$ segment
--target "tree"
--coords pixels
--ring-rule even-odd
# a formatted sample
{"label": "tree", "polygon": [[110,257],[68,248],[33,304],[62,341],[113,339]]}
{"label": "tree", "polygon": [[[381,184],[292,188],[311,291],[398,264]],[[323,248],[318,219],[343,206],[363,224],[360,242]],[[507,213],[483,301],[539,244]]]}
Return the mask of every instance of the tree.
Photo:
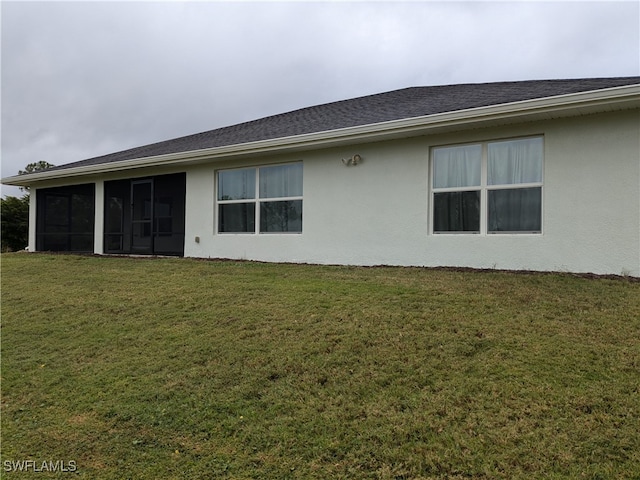
{"label": "tree", "polygon": [[[19,170],[18,174],[20,175],[34,173],[38,171],[45,170],[54,166],[56,166],[45,161],[34,162],[30,163],[26,166],[24,170]],[[19,187],[24,191],[29,191],[29,187]]]}
{"label": "tree", "polygon": [[[23,250],[28,244],[29,206],[29,193],[19,198],[10,196],[0,200],[1,245],[0,247],[2,252]],[[40,161],[28,164],[25,169],[18,172],[20,174],[29,174],[55,166],[45,161]],[[23,190],[29,191],[28,187],[20,187]]]}
{"label": "tree", "polygon": [[1,249],[3,252],[12,251],[18,251],[24,249],[28,244],[28,228],[29,206],[29,195],[27,194],[19,198],[10,196],[0,200],[0,221]]}
{"label": "tree", "polygon": [[33,173],[37,171],[44,170],[52,167],[56,165],[54,165],[49,163],[45,161],[37,161],[39,162],[34,162],[27,165],[24,170],[19,170],[19,175]]}

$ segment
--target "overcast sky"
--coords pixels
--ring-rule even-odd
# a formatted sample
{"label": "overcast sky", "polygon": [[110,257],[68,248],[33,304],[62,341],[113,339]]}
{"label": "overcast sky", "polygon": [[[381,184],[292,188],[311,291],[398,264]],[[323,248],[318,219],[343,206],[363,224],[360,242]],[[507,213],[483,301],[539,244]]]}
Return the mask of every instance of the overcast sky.
{"label": "overcast sky", "polygon": [[[2,53],[2,177],[13,175],[29,163],[42,160],[58,165],[317,104],[412,86],[536,79],[626,76],[640,75],[640,1],[617,2],[375,2],[13,2],[1,1]],[[3,194],[18,195],[17,189],[3,187]]]}

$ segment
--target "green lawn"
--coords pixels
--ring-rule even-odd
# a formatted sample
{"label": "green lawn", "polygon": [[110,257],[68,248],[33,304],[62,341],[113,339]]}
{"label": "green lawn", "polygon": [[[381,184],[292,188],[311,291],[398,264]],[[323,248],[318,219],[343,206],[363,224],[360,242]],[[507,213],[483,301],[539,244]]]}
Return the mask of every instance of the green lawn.
{"label": "green lawn", "polygon": [[[640,283],[631,279],[588,279],[565,274],[523,274],[382,267],[378,268],[268,264],[177,259],[139,259],[18,253],[2,255],[2,478],[175,479],[221,478],[246,479],[345,479],[510,478],[640,479]],[[71,463],[76,472],[15,473],[16,461]]]}

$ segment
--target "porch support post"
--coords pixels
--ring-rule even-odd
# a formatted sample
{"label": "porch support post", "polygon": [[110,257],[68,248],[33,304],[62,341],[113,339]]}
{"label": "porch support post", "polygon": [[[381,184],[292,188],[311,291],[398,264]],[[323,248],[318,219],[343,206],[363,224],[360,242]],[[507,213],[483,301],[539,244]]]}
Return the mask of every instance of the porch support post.
{"label": "porch support post", "polygon": [[104,253],[104,180],[97,180],[95,183],[95,198],[94,202],[95,206],[94,219],[94,253],[99,254]]}
{"label": "porch support post", "polygon": [[37,214],[37,199],[36,201],[37,193],[36,195],[37,189],[32,187],[30,190],[29,201],[29,207],[28,230],[28,251],[32,252],[36,251],[36,236]]}

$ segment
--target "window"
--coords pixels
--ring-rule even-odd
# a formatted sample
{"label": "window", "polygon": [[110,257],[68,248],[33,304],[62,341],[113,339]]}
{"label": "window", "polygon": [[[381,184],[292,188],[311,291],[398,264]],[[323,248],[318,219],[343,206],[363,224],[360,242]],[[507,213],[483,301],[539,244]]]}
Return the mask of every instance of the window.
{"label": "window", "polygon": [[432,155],[433,233],[540,233],[542,228],[542,193],[543,141],[542,137],[517,139],[456,146],[433,148]]}
{"label": "window", "polygon": [[302,233],[302,163],[220,171],[217,177],[218,233]]}

